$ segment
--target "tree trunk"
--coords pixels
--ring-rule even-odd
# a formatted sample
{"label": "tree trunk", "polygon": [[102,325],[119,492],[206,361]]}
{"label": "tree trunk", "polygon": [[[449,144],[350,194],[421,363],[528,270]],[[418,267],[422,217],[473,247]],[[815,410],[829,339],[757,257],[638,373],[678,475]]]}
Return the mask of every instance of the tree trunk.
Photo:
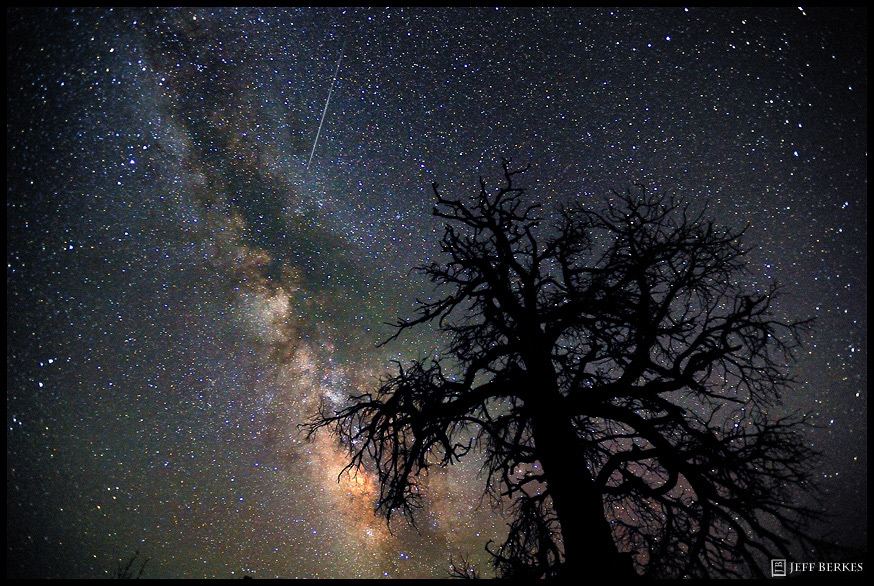
{"label": "tree trunk", "polygon": [[[540,386],[542,390],[535,394],[536,405],[531,405],[534,441],[561,528],[565,557],[562,576],[575,579],[609,579],[637,577],[630,555],[618,553],[610,526],[605,516],[601,496],[595,486],[594,479],[580,453],[580,442],[570,416],[562,407],[561,397],[554,383]],[[532,377],[535,381],[556,380],[546,374],[546,378]]]}

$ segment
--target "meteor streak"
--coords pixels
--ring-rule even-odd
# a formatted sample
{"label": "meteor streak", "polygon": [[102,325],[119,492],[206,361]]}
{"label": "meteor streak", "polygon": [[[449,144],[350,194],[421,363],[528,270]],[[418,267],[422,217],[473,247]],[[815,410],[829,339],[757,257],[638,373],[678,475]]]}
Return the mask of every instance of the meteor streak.
{"label": "meteor streak", "polygon": [[346,44],[346,41],[344,41],[340,54],[332,81],[326,101],[316,135],[306,167],[306,170],[308,170],[316,148],[329,104],[339,71]]}

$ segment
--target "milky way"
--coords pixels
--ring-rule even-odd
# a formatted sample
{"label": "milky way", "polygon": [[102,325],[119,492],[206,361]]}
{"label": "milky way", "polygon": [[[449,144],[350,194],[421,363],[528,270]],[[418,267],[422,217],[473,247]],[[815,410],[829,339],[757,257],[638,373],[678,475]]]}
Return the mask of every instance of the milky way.
{"label": "milky way", "polygon": [[395,318],[411,315],[414,300],[430,291],[413,267],[436,259],[441,226],[430,215],[432,181],[452,193],[470,192],[480,175],[496,181],[501,157],[532,166],[524,178],[531,197],[547,207],[640,183],[708,204],[717,222],[750,227],[752,284],[785,283],[779,310],[789,316],[818,318],[794,373],[799,383],[784,407],[814,412],[821,427],[810,434],[811,445],[824,454],[820,472],[833,536],[846,546],[867,547],[867,14],[866,10],[679,8],[660,9],[10,9],[7,22],[7,577],[103,577],[136,552],[148,560],[145,577],[443,577],[453,556],[484,564],[484,543],[499,538],[506,525],[479,497],[476,460],[429,477],[430,499],[415,529],[401,522],[388,527],[372,514],[373,478],[340,476],[344,454],[327,435],[306,442],[298,430],[321,403],[336,404],[371,388],[392,362],[431,355],[440,345],[430,329],[381,347]]}

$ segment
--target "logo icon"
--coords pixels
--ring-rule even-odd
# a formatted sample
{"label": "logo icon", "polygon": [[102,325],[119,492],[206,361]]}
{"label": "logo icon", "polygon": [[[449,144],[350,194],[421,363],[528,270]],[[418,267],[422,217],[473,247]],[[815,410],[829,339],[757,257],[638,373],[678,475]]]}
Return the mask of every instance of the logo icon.
{"label": "logo icon", "polygon": [[787,576],[787,563],[785,559],[771,559],[771,571],[772,577],[783,577]]}

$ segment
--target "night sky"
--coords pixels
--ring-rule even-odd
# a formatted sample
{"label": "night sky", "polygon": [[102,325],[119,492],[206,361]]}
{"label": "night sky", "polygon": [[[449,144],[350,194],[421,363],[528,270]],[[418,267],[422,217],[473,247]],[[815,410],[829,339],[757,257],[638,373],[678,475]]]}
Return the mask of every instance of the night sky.
{"label": "night sky", "polygon": [[371,512],[372,478],[337,479],[344,456],[327,434],[308,444],[297,431],[318,404],[371,388],[392,362],[431,355],[440,344],[429,329],[377,349],[396,317],[411,315],[414,299],[430,291],[411,267],[435,260],[442,226],[430,215],[434,180],[450,195],[475,192],[479,175],[496,185],[502,157],[531,168],[522,181],[532,199],[546,205],[601,197],[638,183],[710,206],[710,216],[723,224],[749,227],[751,285],[785,284],[777,310],[786,316],[818,318],[793,373],[799,382],[783,408],[812,411],[821,427],[808,437],[824,457],[819,469],[832,536],[847,546],[867,547],[867,13],[866,9],[601,8],[597,9],[7,9],[7,577],[106,577],[135,552],[148,559],[145,577],[445,577],[451,555],[483,564],[485,541],[502,538],[505,523],[480,502],[476,460],[430,478],[432,497],[416,529],[393,523],[391,532]]}

